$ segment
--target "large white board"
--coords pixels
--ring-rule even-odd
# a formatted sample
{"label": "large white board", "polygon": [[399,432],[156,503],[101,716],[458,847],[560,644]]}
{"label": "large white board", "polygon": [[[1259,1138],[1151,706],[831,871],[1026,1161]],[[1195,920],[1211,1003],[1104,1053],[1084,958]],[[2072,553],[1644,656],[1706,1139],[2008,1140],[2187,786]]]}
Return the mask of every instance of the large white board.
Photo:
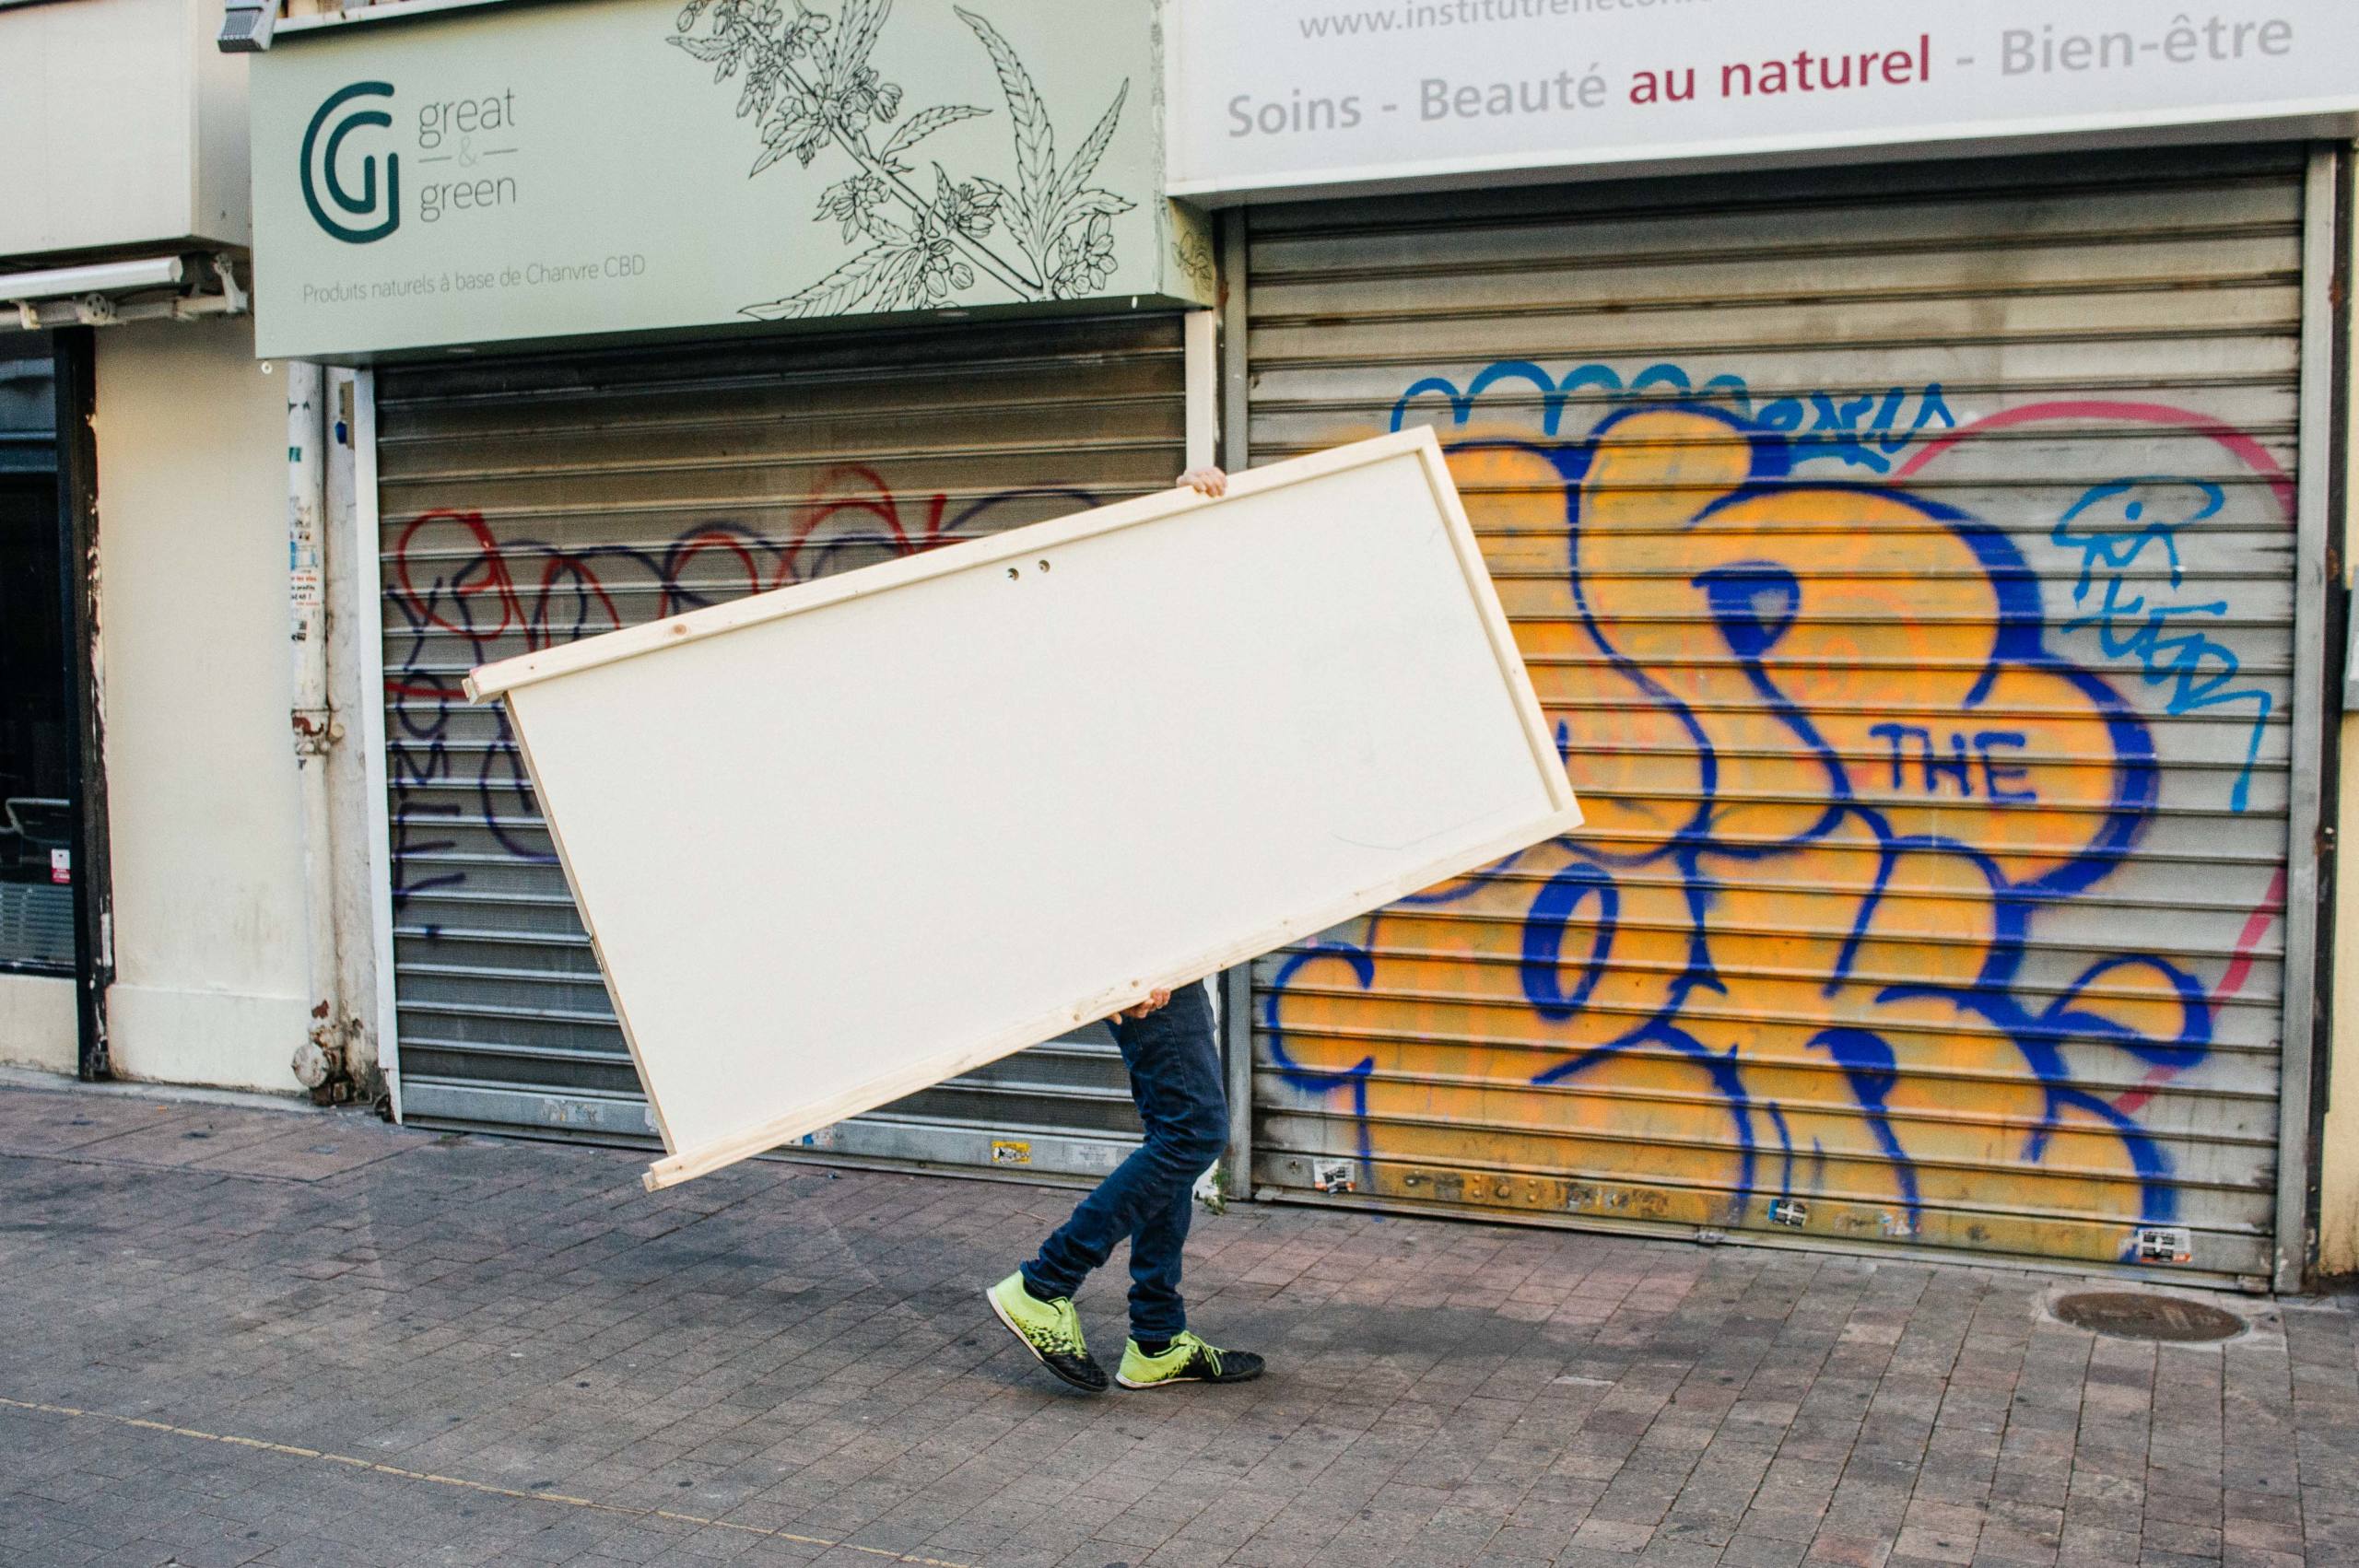
{"label": "large white board", "polygon": [[666,1146],[647,1185],[681,1181],[891,1100],[1572,828],[1580,813],[1432,433],[1421,428],[1235,475],[1226,500],[1175,490],[483,667],[469,693],[505,700]]}

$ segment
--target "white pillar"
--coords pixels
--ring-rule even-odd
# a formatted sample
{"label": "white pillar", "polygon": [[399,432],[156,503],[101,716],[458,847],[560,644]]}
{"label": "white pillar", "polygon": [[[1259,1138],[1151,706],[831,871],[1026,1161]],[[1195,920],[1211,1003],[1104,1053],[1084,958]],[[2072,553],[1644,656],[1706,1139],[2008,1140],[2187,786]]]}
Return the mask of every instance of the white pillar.
{"label": "white pillar", "polygon": [[324,571],[326,457],[325,374],[314,362],[287,361],[288,598],[292,685],[291,736],[299,772],[306,937],[308,1036],[297,1047],[292,1066],[298,1080],[319,1094],[349,1097],[348,1012],[341,1003],[336,940],[335,872],[328,775],[330,753],[340,732],[329,698],[328,629]]}

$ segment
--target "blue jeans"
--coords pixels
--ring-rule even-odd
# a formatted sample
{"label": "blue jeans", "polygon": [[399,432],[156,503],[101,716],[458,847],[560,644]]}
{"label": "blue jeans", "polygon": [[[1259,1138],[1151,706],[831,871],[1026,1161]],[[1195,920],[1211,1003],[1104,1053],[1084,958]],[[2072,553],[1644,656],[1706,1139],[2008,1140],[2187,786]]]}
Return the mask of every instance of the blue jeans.
{"label": "blue jeans", "polygon": [[1144,1129],[1144,1141],[1084,1200],[1021,1270],[1027,1289],[1038,1298],[1071,1297],[1126,1235],[1132,1241],[1130,1308],[1133,1338],[1166,1340],[1186,1328],[1184,1304],[1179,1289],[1195,1180],[1222,1155],[1227,1138],[1227,1112],[1209,992],[1201,982],[1180,989],[1166,1008],[1139,1021],[1111,1021]]}

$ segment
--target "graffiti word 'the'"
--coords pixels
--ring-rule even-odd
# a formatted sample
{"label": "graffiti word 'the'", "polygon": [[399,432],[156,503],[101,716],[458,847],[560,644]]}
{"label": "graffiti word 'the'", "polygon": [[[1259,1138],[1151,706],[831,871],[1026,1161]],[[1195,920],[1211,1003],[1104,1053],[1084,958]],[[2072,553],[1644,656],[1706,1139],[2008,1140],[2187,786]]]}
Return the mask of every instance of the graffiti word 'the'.
{"label": "graffiti word 'the'", "polygon": [[1892,789],[1896,791],[1911,787],[1907,779],[1914,772],[1926,794],[1939,794],[1952,785],[1962,798],[1977,798],[1976,778],[1981,779],[1981,797],[2002,805],[2036,802],[2036,791],[2016,788],[2014,782],[2027,777],[2027,768],[2000,761],[1995,753],[2002,748],[2019,751],[2027,744],[2027,736],[2018,731],[1989,731],[1948,734],[1946,753],[1936,747],[1934,732],[1923,727],[1885,722],[1873,727],[1869,733],[1888,743]]}

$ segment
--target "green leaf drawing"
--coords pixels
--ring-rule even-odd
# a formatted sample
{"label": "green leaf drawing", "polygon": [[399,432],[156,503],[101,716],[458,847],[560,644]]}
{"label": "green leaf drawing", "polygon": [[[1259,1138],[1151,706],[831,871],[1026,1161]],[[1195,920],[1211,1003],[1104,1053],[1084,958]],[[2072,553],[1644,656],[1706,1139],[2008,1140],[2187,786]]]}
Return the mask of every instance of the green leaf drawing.
{"label": "green leaf drawing", "polygon": [[1054,199],[1060,208],[1082,190],[1109,145],[1127,96],[1127,78],[1120,87],[1110,105],[1056,182]]}
{"label": "green leaf drawing", "polygon": [[839,87],[852,79],[864,66],[892,6],[893,0],[845,0],[827,73],[831,82]]}
{"label": "green leaf drawing", "polygon": [[879,161],[893,165],[898,172],[909,172],[909,168],[898,161],[898,158],[924,138],[950,125],[968,119],[987,115],[990,111],[982,108],[961,105],[945,105],[921,111],[907,121],[878,153]]}
{"label": "green leaf drawing", "polygon": [[745,307],[740,312],[761,320],[781,320],[845,314],[877,290],[883,267],[895,254],[891,246],[878,245],[859,253],[822,279],[797,293],[769,303]]}
{"label": "green leaf drawing", "polygon": [[[745,73],[737,112],[758,125],[762,146],[750,172],[757,175],[791,156],[806,168],[831,146],[854,167],[818,196],[816,218],[837,224],[845,243],[866,247],[798,294],[745,308],[744,314],[765,320],[941,306],[988,277],[1019,300],[1067,299],[1106,287],[1119,269],[1111,219],[1137,203],[1090,182],[1112,145],[1128,96],[1127,78],[1069,162],[1060,167],[1049,110],[1017,52],[988,18],[960,6],[950,7],[983,46],[1007,102],[1015,153],[1013,180],[953,175],[938,161],[931,197],[914,184],[913,148],[950,126],[992,111],[970,103],[924,106],[901,122],[904,91],[870,64],[894,0],[841,0],[832,17],[802,0],[687,0],[669,42],[714,69],[717,82]],[[870,139],[898,122],[880,148]]]}
{"label": "green leaf drawing", "polygon": [[843,240],[849,243],[855,235],[870,229],[874,221],[874,209],[888,197],[882,178],[863,171],[830,185],[821,195],[816,220],[821,222],[836,221],[839,226]]}
{"label": "green leaf drawing", "polygon": [[1052,127],[1044,105],[1018,55],[985,18],[956,6],[953,10],[974,31],[990,54],[1009,105],[1017,160],[1017,212],[1038,244],[1047,240],[1042,221],[1050,204],[1057,172]]}
{"label": "green leaf drawing", "polygon": [[1216,273],[1215,263],[1208,241],[1199,233],[1191,232],[1174,240],[1173,248],[1175,259],[1181,269],[1202,288],[1209,289],[1213,287]]}
{"label": "green leaf drawing", "polygon": [[709,64],[722,60],[733,51],[734,46],[728,39],[721,37],[698,38],[685,36],[673,36],[668,41],[697,59]]}
{"label": "green leaf drawing", "polygon": [[977,175],[974,182],[982,190],[990,194],[995,204],[1013,210],[1017,205],[1015,195],[998,181],[987,176]]}
{"label": "green leaf drawing", "polygon": [[765,150],[757,159],[748,176],[757,175],[791,154],[807,167],[828,134],[827,125],[801,103],[792,103],[764,122]]}
{"label": "green leaf drawing", "polygon": [[1062,227],[1070,228],[1073,221],[1082,221],[1099,216],[1110,217],[1132,209],[1136,205],[1130,200],[1109,192],[1094,189],[1078,193],[1063,210],[1069,221]]}

